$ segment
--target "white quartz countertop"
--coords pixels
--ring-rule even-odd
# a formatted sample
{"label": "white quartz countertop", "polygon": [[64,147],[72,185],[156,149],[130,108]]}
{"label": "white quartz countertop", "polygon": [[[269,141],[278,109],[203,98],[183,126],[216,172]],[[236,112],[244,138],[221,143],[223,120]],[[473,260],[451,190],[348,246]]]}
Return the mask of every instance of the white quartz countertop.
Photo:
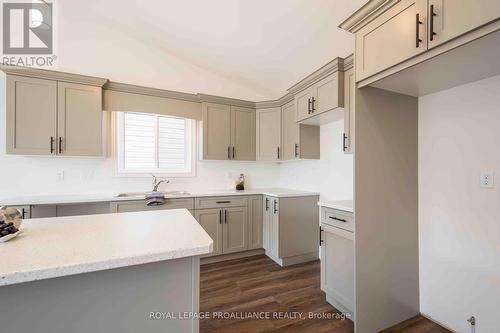
{"label": "white quartz countertop", "polygon": [[318,206],[331,208],[349,212],[354,212],[353,200],[340,200],[336,201],[322,201],[318,202]]}
{"label": "white quartz countertop", "polygon": [[[23,205],[39,205],[62,204],[87,203],[98,202],[114,202],[119,201],[142,200],[140,197],[117,197],[118,193],[105,193],[103,194],[69,194],[53,195],[31,196],[26,196],[0,199],[0,205],[12,206]],[[223,196],[250,195],[267,195],[280,198],[289,197],[312,196],[319,196],[319,192],[313,192],[290,189],[282,188],[273,188],[265,189],[251,189],[242,191],[218,189],[213,190],[189,191],[189,194],[175,195],[167,195],[166,198],[183,198],[200,197]]]}
{"label": "white quartz countertop", "polygon": [[0,267],[0,286],[90,272],[206,254],[213,250],[213,241],[191,214],[184,209],[139,212],[33,219],[25,220],[21,227],[22,233],[12,240],[0,244],[0,252],[2,256]]}

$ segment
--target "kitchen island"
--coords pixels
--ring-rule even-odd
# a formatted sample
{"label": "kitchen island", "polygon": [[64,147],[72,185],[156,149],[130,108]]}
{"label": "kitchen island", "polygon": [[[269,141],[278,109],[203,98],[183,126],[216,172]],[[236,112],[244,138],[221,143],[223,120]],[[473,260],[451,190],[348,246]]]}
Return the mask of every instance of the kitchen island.
{"label": "kitchen island", "polygon": [[213,241],[187,210],[183,209],[34,219],[26,220],[22,226],[22,233],[16,238],[0,245],[1,260],[0,271],[0,320],[2,332],[16,333],[33,332],[41,333],[90,332],[198,332],[198,320],[188,315],[197,313],[199,305],[199,256],[212,252]]}

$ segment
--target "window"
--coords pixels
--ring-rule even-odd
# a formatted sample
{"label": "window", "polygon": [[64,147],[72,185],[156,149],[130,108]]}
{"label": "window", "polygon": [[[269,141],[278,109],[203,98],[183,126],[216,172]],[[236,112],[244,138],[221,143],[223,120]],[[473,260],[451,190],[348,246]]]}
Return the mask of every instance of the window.
{"label": "window", "polygon": [[193,157],[194,146],[193,131],[194,121],[182,118],[151,114],[141,113],[119,112],[117,116],[117,146],[118,173],[133,174],[142,174],[146,173],[165,174],[176,176],[189,176],[194,174]]}

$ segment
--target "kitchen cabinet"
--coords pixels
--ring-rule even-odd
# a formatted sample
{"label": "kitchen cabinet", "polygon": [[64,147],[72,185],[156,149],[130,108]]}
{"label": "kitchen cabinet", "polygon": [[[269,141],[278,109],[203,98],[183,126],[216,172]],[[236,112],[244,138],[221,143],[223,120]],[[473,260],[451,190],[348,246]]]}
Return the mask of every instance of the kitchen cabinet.
{"label": "kitchen cabinet", "polygon": [[243,251],[248,249],[248,218],[247,207],[233,207],[223,209],[224,214],[223,219],[223,253],[225,254]]}
{"label": "kitchen cabinet", "polygon": [[34,155],[100,156],[103,154],[102,133],[102,88],[98,86],[92,86],[23,76],[7,75],[7,153],[11,154]]}
{"label": "kitchen cabinet", "polygon": [[203,138],[203,159],[208,160],[226,160],[230,158],[231,132],[231,110],[229,105],[216,104],[212,103],[202,103]]}
{"label": "kitchen cabinet", "polygon": [[231,106],[231,159],[236,160],[256,160],[256,118],[255,109],[246,108],[234,106]]}
{"label": "kitchen cabinet", "polygon": [[439,0],[429,0],[429,38],[428,47],[430,49],[468,32],[490,22],[497,20],[500,16],[500,1],[496,0],[477,0],[473,1],[467,0],[455,0],[451,1]]}
{"label": "kitchen cabinet", "polygon": [[343,107],[343,101],[344,97],[343,92],[343,73],[336,71],[321,79],[309,87],[295,94],[294,98],[296,110],[296,121],[299,122],[320,114],[327,112],[339,107]]}
{"label": "kitchen cabinet", "polygon": [[355,49],[356,57],[356,80],[357,82],[370,76],[419,54],[427,50],[427,0],[402,0],[359,30],[356,34],[356,44]]}
{"label": "kitchen cabinet", "polygon": [[58,82],[58,139],[57,146],[59,155],[80,156],[100,156],[103,154],[102,129],[102,121],[103,117],[102,106],[102,91],[101,87],[83,85],[79,84],[63,82]]}
{"label": "kitchen cabinet", "polygon": [[320,159],[320,127],[316,126],[299,124],[296,121],[295,103],[292,101],[282,107],[282,149],[281,158],[282,160],[305,159]]}
{"label": "kitchen cabinet", "polygon": [[319,238],[318,227],[318,212],[316,204],[319,198],[318,196],[292,197],[279,198],[265,195],[263,205],[263,245],[267,255],[281,266],[286,266],[314,260],[317,260],[319,254],[318,249]]}
{"label": "kitchen cabinet", "polygon": [[327,296],[327,301],[342,312],[353,313],[354,307],[354,239],[353,233],[345,230],[327,225],[322,225],[321,234],[321,275],[320,279],[321,290],[325,292]]}
{"label": "kitchen cabinet", "polygon": [[257,109],[256,118],[257,123],[256,126],[257,136],[256,140],[257,148],[257,160],[266,161],[279,161],[281,158],[281,107],[274,107],[272,108]]}
{"label": "kitchen cabinet", "polygon": [[202,106],[203,132],[203,159],[208,160],[255,160],[255,109],[204,102]]}
{"label": "kitchen cabinet", "polygon": [[17,209],[21,214],[23,219],[27,219],[31,218],[31,207],[28,205],[25,205],[21,206],[8,206],[8,207]]}
{"label": "kitchen cabinet", "polygon": [[261,195],[257,195],[249,197],[248,206],[249,219],[248,226],[248,249],[257,249],[263,247],[263,214],[262,210],[263,208]]}
{"label": "kitchen cabinet", "polygon": [[202,209],[200,210],[196,210],[194,216],[195,218],[213,240],[213,252],[205,257],[219,255],[223,253],[223,227],[222,223],[223,219],[223,209]]}
{"label": "kitchen cabinet", "polygon": [[354,101],[355,91],[355,85],[354,68],[351,68],[344,73],[344,131],[342,141],[343,139],[343,152],[350,154],[354,153],[354,143],[355,139],[354,130],[355,100]]}
{"label": "kitchen cabinet", "polygon": [[55,145],[57,134],[57,82],[50,80],[19,76],[11,75],[7,75],[7,124],[6,128],[7,140],[7,145],[6,150],[8,154],[37,155],[56,155]]}

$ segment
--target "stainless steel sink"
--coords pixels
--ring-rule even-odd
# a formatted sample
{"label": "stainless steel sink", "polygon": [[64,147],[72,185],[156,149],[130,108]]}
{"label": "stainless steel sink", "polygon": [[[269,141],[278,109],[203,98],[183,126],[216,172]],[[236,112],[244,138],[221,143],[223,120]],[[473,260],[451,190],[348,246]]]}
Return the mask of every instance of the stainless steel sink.
{"label": "stainless steel sink", "polygon": [[[117,195],[117,197],[126,198],[140,198],[144,199],[149,192],[128,192],[124,193],[121,193]],[[161,191],[160,193],[164,194],[166,196],[164,197],[175,196],[185,196],[190,195],[190,193],[186,191]]]}

